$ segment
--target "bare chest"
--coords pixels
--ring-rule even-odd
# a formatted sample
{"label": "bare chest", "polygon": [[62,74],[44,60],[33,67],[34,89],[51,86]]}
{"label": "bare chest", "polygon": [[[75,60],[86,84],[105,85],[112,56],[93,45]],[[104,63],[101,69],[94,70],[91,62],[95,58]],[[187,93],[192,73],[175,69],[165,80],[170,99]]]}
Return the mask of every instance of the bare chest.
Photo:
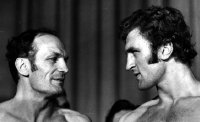
{"label": "bare chest", "polygon": [[177,105],[179,106],[172,106],[168,108],[150,107],[152,108],[147,109],[147,110],[143,115],[138,118],[137,122],[200,122],[200,106],[194,105],[183,106]]}
{"label": "bare chest", "polygon": [[147,109],[145,113],[144,111],[144,114],[138,118],[137,122],[166,122],[167,118],[169,112],[165,109],[161,109],[157,107],[152,107],[148,109]]}

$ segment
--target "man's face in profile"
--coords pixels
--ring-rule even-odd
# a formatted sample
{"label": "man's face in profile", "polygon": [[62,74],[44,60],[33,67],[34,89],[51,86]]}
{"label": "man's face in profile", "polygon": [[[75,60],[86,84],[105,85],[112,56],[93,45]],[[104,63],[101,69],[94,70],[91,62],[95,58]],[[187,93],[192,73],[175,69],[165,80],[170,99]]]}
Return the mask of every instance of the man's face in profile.
{"label": "man's face in profile", "polygon": [[140,30],[137,28],[135,28],[129,33],[127,37],[125,46],[125,50],[127,53],[127,60],[126,69],[132,71],[136,77],[139,82],[138,85],[139,89],[145,89],[150,88],[157,84],[157,81],[163,76],[164,72],[164,66],[162,62],[161,62],[150,64],[149,61],[152,58],[152,54],[150,42],[140,34]]}
{"label": "man's face in profile", "polygon": [[68,72],[68,68],[65,61],[66,55],[66,53],[61,42],[60,41],[57,37],[52,35],[46,34],[47,35],[36,36],[36,37],[33,43],[33,46],[36,47],[37,52],[35,56],[35,60],[34,65],[36,66],[36,70],[31,72],[29,76],[31,87],[36,91],[42,93],[51,95],[52,94],[58,94],[62,92],[63,92],[63,86],[65,78],[65,74]]}

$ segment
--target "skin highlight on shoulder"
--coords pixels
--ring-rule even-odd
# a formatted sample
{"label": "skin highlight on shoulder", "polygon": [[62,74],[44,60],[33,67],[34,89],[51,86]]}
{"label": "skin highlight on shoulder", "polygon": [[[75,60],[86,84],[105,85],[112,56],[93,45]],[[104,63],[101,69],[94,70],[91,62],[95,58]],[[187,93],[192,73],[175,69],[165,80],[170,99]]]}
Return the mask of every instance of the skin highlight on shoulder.
{"label": "skin highlight on shoulder", "polygon": [[85,115],[79,113],[79,112],[68,109],[59,109],[57,113],[60,115],[63,115],[67,121],[68,120],[70,122],[91,122],[91,120]]}
{"label": "skin highlight on shoulder", "polygon": [[14,113],[3,111],[0,110],[0,122],[28,122],[26,121],[22,118],[18,116],[13,114]]}
{"label": "skin highlight on shoulder", "polygon": [[152,100],[145,103],[140,106],[136,109],[132,111],[130,111],[123,115],[119,120],[119,122],[137,122],[140,117],[148,110],[148,108],[157,104],[158,104],[159,100],[157,98],[156,100]]}
{"label": "skin highlight on shoulder", "polygon": [[187,98],[183,98],[178,101],[177,102],[177,103],[173,105],[171,111],[169,112],[168,119],[166,120],[171,121],[185,121],[196,122],[200,120],[200,97],[185,97]]}

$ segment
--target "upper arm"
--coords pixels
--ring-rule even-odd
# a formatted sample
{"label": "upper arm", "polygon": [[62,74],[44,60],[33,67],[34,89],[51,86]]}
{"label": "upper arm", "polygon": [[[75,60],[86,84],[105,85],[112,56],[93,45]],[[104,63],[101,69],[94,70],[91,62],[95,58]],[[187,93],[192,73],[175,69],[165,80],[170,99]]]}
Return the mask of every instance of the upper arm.
{"label": "upper arm", "polygon": [[132,111],[128,112],[122,116],[119,120],[119,122],[136,122],[139,118],[140,117],[146,112],[147,108],[148,107],[141,106],[136,109]]}
{"label": "upper arm", "polygon": [[58,113],[64,116],[67,121],[68,122],[91,122],[91,120],[89,119],[90,118],[85,115],[81,114],[78,112],[72,110],[66,109],[61,109],[57,111],[59,112]]}

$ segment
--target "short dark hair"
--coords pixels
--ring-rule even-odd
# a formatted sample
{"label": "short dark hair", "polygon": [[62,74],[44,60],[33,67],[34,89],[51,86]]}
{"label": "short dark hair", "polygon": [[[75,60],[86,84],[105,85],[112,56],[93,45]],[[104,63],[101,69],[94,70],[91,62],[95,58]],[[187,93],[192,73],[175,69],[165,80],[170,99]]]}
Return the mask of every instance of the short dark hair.
{"label": "short dark hair", "polygon": [[120,37],[122,40],[126,40],[127,36],[133,29],[137,28],[140,30],[140,34],[148,40],[150,41],[153,55],[157,55],[157,52],[159,47],[168,43],[172,43],[173,45],[173,52],[171,56],[176,58],[175,59],[189,66],[191,66],[192,60],[197,54],[197,53],[194,48],[194,44],[191,41],[191,34],[189,28],[186,24],[184,20],[184,18],[180,11],[174,8],[168,7],[163,7],[154,6],[144,9],[140,9],[134,12],[128,17],[123,20],[120,25]]}
{"label": "short dark hair", "polygon": [[36,36],[41,35],[48,34],[55,35],[56,37],[56,33],[54,31],[44,28],[46,29],[38,29],[32,30],[34,29],[28,30],[22,33],[17,36],[13,37],[9,40],[8,39],[7,50],[6,57],[8,61],[10,71],[13,78],[16,83],[18,83],[19,75],[18,77],[18,72],[15,66],[15,62],[17,58],[27,58],[29,59],[31,63],[33,63],[35,58],[35,55],[37,51],[33,46],[33,42]]}

